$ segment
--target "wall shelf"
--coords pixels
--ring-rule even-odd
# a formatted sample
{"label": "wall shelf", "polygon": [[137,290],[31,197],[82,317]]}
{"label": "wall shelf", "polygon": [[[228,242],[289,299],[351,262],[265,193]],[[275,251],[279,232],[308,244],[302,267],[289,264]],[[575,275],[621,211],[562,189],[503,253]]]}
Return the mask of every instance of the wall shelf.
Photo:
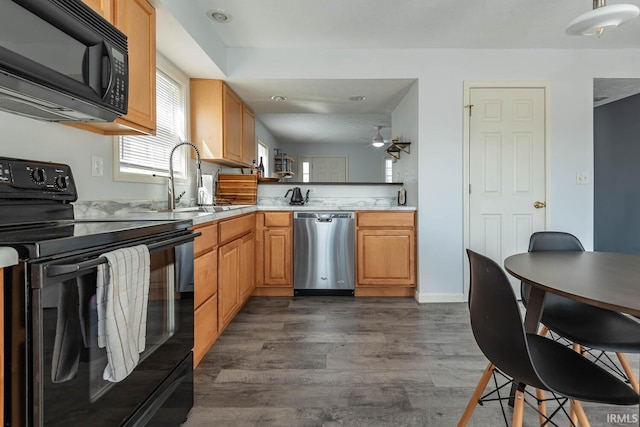
{"label": "wall shelf", "polygon": [[390,146],[386,150],[387,153],[392,156],[394,162],[400,159],[400,153],[405,152],[406,154],[410,154],[410,148],[411,142],[391,142]]}
{"label": "wall shelf", "polygon": [[278,149],[273,149],[275,150],[274,163],[274,173],[278,174],[282,174],[284,176],[293,176],[294,174],[292,170],[294,159],[290,157],[285,153]]}

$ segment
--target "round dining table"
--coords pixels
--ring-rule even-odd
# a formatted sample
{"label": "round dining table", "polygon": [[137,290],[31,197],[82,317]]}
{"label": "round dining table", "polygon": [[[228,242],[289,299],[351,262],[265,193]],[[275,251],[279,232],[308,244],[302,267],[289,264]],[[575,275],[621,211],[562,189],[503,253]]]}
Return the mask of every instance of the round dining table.
{"label": "round dining table", "polygon": [[640,255],[604,252],[573,251],[569,252],[555,251],[522,253],[507,257],[504,262],[504,267],[510,274],[531,286],[525,318],[525,331],[536,334],[542,312],[545,293],[550,292],[575,300],[603,308],[633,315],[640,317]]}

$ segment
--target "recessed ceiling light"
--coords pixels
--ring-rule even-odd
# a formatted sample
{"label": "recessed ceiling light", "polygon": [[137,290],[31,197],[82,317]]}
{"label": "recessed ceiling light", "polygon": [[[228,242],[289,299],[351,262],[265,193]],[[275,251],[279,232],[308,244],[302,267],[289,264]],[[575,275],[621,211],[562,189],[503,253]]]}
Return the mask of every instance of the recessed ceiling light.
{"label": "recessed ceiling light", "polygon": [[359,101],[364,101],[366,99],[365,96],[353,96],[349,97],[349,100],[358,102]]}
{"label": "recessed ceiling light", "polygon": [[270,99],[274,101],[282,102],[287,100],[287,97],[278,95],[272,95]]}
{"label": "recessed ceiling light", "polygon": [[218,23],[228,23],[232,21],[232,16],[222,9],[212,9],[207,11],[207,14],[208,18]]}

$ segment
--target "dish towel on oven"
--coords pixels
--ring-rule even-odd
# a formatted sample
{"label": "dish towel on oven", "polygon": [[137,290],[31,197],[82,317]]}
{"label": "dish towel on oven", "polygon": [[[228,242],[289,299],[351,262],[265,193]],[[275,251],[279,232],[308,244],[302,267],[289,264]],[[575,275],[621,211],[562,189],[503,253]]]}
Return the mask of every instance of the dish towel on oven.
{"label": "dish towel on oven", "polygon": [[98,266],[96,290],[98,319],[98,347],[106,347],[108,362],[103,374],[103,379],[113,382],[120,382],[133,371],[139,360],[139,354],[145,349],[147,309],[150,275],[150,257],[148,248],[144,244],[101,254],[109,262]]}

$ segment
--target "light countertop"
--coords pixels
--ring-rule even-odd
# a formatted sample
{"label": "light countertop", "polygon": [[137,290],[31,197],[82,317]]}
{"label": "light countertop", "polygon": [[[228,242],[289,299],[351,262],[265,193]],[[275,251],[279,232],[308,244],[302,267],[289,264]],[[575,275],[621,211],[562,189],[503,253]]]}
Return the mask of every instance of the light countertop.
{"label": "light countertop", "polygon": [[12,266],[18,264],[18,254],[16,250],[12,248],[6,247],[0,247],[0,268]]}
{"label": "light countertop", "polygon": [[[195,225],[231,217],[247,213],[258,211],[369,211],[373,210],[398,211],[415,211],[417,207],[405,206],[371,206],[355,205],[351,206],[311,205],[236,205],[224,206],[229,209],[219,212],[202,212],[196,211],[180,212],[142,211],[134,211],[127,213],[120,213],[116,214],[117,218],[123,220],[155,220],[159,221],[190,220]],[[78,217],[78,219],[84,220],[97,218],[90,216]]]}

